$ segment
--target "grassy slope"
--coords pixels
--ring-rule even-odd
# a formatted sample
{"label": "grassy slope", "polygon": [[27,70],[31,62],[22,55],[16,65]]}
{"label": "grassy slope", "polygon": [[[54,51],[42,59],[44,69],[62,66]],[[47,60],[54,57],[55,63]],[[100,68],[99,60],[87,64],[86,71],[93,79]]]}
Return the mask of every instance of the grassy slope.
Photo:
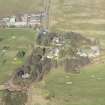
{"label": "grassy slope", "polygon": [[[31,46],[30,45],[34,42],[35,32],[33,30],[25,29],[0,29],[0,38],[3,38],[3,41],[0,42],[0,83],[5,81],[11,74],[11,70],[12,71],[18,66],[23,63],[24,59],[17,59],[17,61],[14,61],[14,57],[15,58],[17,53],[19,50],[20,49],[26,49],[26,50],[28,54],[31,50],[30,51]],[[5,50],[7,51],[3,53],[3,47],[9,47],[9,49]],[[16,39],[12,39],[12,37],[14,37],[15,35]]]}

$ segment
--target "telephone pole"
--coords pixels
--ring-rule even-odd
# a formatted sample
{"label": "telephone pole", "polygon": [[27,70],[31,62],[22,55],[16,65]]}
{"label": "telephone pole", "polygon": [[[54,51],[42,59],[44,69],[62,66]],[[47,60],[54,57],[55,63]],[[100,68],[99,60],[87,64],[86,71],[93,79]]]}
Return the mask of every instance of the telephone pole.
{"label": "telephone pole", "polygon": [[50,14],[51,4],[51,0],[43,0],[44,13],[46,14],[45,27],[45,28],[49,29],[50,25]]}

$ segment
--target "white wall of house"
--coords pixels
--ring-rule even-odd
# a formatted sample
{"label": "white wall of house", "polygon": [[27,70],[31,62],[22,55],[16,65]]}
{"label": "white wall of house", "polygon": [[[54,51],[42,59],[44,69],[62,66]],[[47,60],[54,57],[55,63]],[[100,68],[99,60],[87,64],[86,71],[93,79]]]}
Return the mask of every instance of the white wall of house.
{"label": "white wall of house", "polygon": [[27,22],[15,22],[14,26],[17,27],[26,27],[27,26]]}
{"label": "white wall of house", "polygon": [[16,17],[14,16],[10,18],[10,22],[8,22],[12,25],[14,25],[16,21]]}

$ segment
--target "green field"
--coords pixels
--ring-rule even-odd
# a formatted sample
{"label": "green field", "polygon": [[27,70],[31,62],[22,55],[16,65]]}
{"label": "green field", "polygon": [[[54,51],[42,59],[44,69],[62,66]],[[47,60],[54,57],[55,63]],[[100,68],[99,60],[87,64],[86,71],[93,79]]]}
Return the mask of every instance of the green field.
{"label": "green field", "polygon": [[[34,43],[35,35],[35,31],[34,31],[30,29],[0,29],[0,39],[2,39],[2,41],[0,41],[0,83],[5,82],[3,81],[8,80],[6,79],[10,77],[8,76],[11,76],[12,71],[16,69],[16,67],[24,63],[24,61],[31,51],[32,43]],[[16,54],[17,54],[19,50],[20,50],[23,49],[26,51],[26,55],[23,59],[19,59],[15,60],[16,58]]]}
{"label": "green field", "polygon": [[[56,69],[58,70],[53,70],[45,79],[45,80],[34,86],[35,87],[31,90],[32,92],[32,98],[33,96],[32,102],[33,104],[31,105],[42,105],[40,104],[38,104],[38,99],[36,102],[35,98],[40,98],[39,103],[43,100],[43,105],[105,105],[105,92],[104,94],[105,88],[105,69],[104,71],[105,66],[104,64],[101,64],[97,65],[92,65],[83,69],[82,69],[80,74],[68,74],[63,71],[62,68]],[[44,104],[44,103],[47,99],[48,103],[46,104]],[[39,96],[43,96],[42,98]],[[37,94],[38,96],[34,95]],[[37,104],[36,103],[37,101]]]}
{"label": "green field", "polygon": [[[53,101],[57,104],[55,105],[104,105],[105,103],[105,92],[104,94],[105,88],[104,89],[105,83],[104,84],[105,79],[105,73],[104,69],[105,67],[104,65],[100,65],[96,66],[97,65],[89,67],[85,69],[78,75],[68,74],[64,73],[61,71],[56,72],[49,75],[48,78],[46,85],[50,93],[55,95],[55,97]],[[72,82],[72,84],[66,84],[66,82]]]}

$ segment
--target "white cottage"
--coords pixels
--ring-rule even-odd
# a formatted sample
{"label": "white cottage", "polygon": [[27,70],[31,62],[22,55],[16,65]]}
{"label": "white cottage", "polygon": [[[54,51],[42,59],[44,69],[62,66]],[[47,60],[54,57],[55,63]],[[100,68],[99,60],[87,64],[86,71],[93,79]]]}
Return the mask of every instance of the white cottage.
{"label": "white cottage", "polygon": [[16,25],[15,24],[16,20],[16,16],[12,16],[7,23],[7,25],[8,27]]}

